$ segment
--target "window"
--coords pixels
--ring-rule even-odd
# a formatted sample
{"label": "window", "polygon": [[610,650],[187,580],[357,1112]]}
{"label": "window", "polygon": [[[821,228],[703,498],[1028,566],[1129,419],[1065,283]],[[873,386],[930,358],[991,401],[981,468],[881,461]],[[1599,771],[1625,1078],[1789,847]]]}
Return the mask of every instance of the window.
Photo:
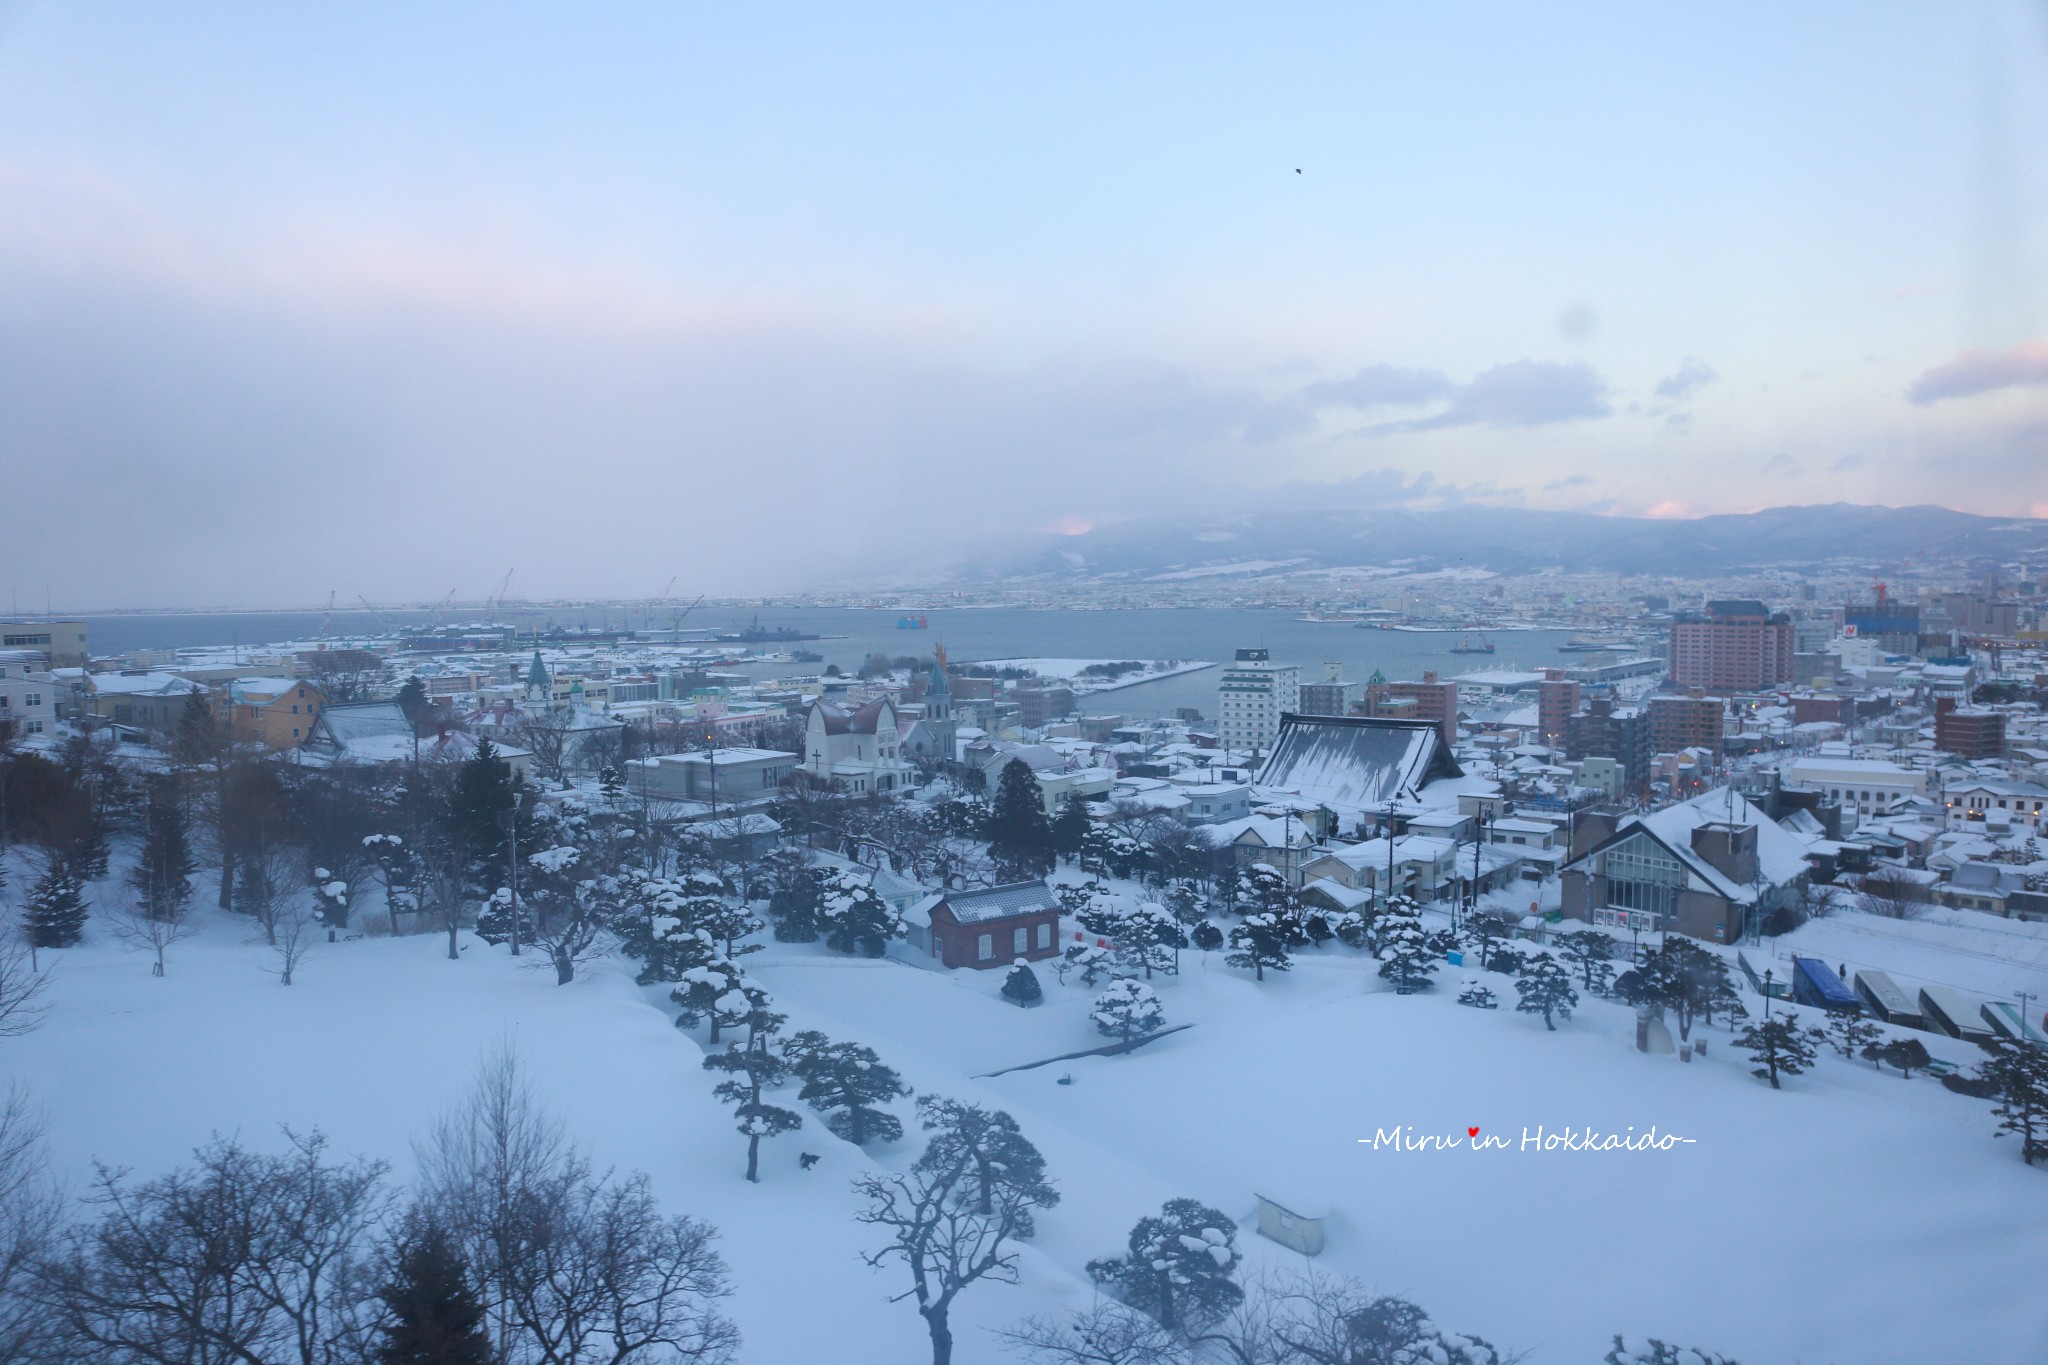
{"label": "window", "polygon": [[24,705],[27,707],[39,707],[42,703],[42,694],[30,693],[24,695]]}
{"label": "window", "polygon": [[1042,922],[1037,927],[1037,945],[1039,949],[1050,949],[1052,942],[1052,924]]}
{"label": "window", "polygon": [[1013,953],[1022,954],[1029,950],[1029,932],[1028,927],[1020,926],[1013,931]]}
{"label": "window", "polygon": [[992,934],[981,934],[978,939],[978,959],[986,961],[994,957],[993,938]]}

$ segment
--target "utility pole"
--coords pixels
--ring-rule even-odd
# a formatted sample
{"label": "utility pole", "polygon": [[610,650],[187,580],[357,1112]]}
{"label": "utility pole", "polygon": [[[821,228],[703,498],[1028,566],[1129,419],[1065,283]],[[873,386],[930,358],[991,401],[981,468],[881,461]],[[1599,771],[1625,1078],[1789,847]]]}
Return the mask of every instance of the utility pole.
{"label": "utility pole", "polygon": [[518,860],[516,840],[516,824],[518,812],[518,798],[515,792],[513,805],[505,812],[506,829],[508,836],[508,869],[511,898],[511,925],[510,948],[511,956],[521,955],[520,913],[518,902]]}
{"label": "utility pole", "polygon": [[[2020,1003],[2020,1041],[2025,1042],[2026,1038],[2028,1002],[2039,997],[2033,991],[2019,990],[2014,992]],[[2043,1021],[2048,1024],[2048,1019]]]}

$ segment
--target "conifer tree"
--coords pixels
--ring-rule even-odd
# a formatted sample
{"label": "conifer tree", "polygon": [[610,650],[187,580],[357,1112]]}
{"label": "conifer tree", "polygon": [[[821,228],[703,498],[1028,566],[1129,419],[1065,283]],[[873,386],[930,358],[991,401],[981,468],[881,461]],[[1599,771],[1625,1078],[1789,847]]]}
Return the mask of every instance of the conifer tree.
{"label": "conifer tree", "polygon": [[1458,1004],[1484,1009],[1498,1009],[1498,1002],[1493,992],[1476,978],[1468,978],[1464,983],[1457,999]]}
{"label": "conifer tree", "polygon": [[145,826],[137,862],[129,874],[129,882],[138,895],[144,914],[153,919],[170,922],[182,917],[191,896],[191,875],[194,869],[184,810],[175,784],[167,777],[152,778],[144,811]]}
{"label": "conifer tree", "polygon": [[785,1017],[769,1012],[765,995],[748,1018],[748,1036],[744,1043],[731,1043],[725,1051],[705,1056],[703,1064],[706,1069],[725,1072],[729,1078],[714,1087],[715,1096],[734,1106],[737,1130],[748,1139],[746,1180],[757,1184],[759,1150],[761,1139],[800,1129],[803,1120],[796,1112],[763,1102],[763,1091],[782,1084],[791,1073],[788,1061],[770,1046]]}
{"label": "conifer tree", "polygon": [[1205,920],[1196,926],[1190,937],[1193,945],[1206,953],[1223,946],[1225,939],[1222,931],[1215,923]]}
{"label": "conifer tree", "polygon": [[1019,759],[1011,759],[1001,770],[998,787],[988,818],[989,851],[1001,879],[1006,882],[1026,880],[1047,875],[1055,863],[1053,831],[1045,812],[1041,789],[1029,766]]}
{"label": "conifer tree", "polygon": [[382,1339],[371,1359],[377,1365],[491,1365],[493,1357],[483,1308],[469,1282],[465,1263],[453,1240],[436,1224],[430,1222],[402,1248],[392,1278],[378,1291],[389,1315],[382,1329]]}
{"label": "conifer tree", "polygon": [[1736,1039],[1736,1045],[1749,1052],[1753,1061],[1758,1063],[1751,1074],[1768,1080],[1773,1088],[1780,1088],[1779,1075],[1797,1076],[1808,1069],[1816,1058],[1812,1039],[1826,1037],[1820,1031],[1803,1029],[1791,1014],[1781,1013],[1749,1027]]}
{"label": "conifer tree", "polygon": [[1917,1038],[1901,1038],[1868,1044],[1861,1049],[1862,1055],[1876,1064],[1893,1066],[1900,1070],[1903,1078],[1909,1078],[1914,1069],[1926,1066],[1932,1060],[1928,1050]]}
{"label": "conifer tree", "polygon": [[1057,857],[1071,862],[1080,856],[1084,840],[1090,829],[1090,823],[1085,803],[1077,796],[1070,794],[1062,799],[1057,814],[1051,822],[1050,831],[1052,848]]}
{"label": "conifer tree", "polygon": [[1852,1059],[1859,1055],[1869,1056],[1867,1049],[1884,1039],[1884,1031],[1857,1013],[1848,1011],[1839,1011],[1831,1014],[1825,1026],[1826,1033],[1831,1043],[1845,1059]]}
{"label": "conifer tree", "polygon": [[792,866],[776,865],[767,912],[774,923],[774,937],[781,942],[807,943],[817,941],[822,935],[822,913],[825,892],[824,877],[820,870],[798,862]]}
{"label": "conifer tree", "polygon": [[1411,994],[1429,988],[1431,975],[1438,969],[1440,959],[1429,950],[1427,938],[1421,926],[1419,909],[1410,897],[1397,896],[1383,909],[1375,925],[1379,940],[1379,975],[1390,983],[1398,994]]}
{"label": "conifer tree", "polygon": [[1164,1025],[1163,1006],[1152,988],[1134,980],[1121,980],[1112,983],[1095,999],[1090,1017],[1102,1034],[1124,1041],[1145,1037]]}
{"label": "conifer tree", "polygon": [[1171,1332],[1192,1335],[1212,1325],[1243,1302],[1244,1293],[1233,1278],[1242,1258],[1235,1244],[1236,1222],[1227,1214],[1189,1198],[1167,1200],[1159,1214],[1142,1218],[1129,1233],[1126,1255],[1091,1261],[1085,1269],[1096,1282],[1113,1286],[1125,1304],[1151,1317]]}
{"label": "conifer tree", "polygon": [[1999,1135],[2010,1132],[2020,1137],[2022,1161],[2030,1165],[2048,1159],[2048,1049],[2015,1039],[1997,1037],[1984,1044],[1990,1057],[1979,1066],[1979,1078],[1991,1085],[1998,1101],[1992,1112],[2000,1119]]}
{"label": "conifer tree", "polygon": [[896,910],[874,892],[871,884],[851,872],[842,872],[828,882],[820,914],[827,928],[826,941],[828,946],[838,951],[868,957],[882,957],[889,942],[907,935],[907,925]]}
{"label": "conifer tree", "polygon": [[1570,974],[1552,955],[1545,954],[1531,957],[1524,965],[1515,989],[1520,997],[1517,1011],[1541,1015],[1548,1030],[1555,1031],[1555,1017],[1569,1019],[1579,1000],[1572,987]]}
{"label": "conifer tree", "polygon": [[1255,913],[1247,916],[1232,927],[1228,940],[1232,951],[1225,958],[1229,966],[1254,969],[1255,980],[1263,980],[1264,970],[1288,971],[1292,965],[1288,947],[1294,936],[1291,927],[1266,914]]}
{"label": "conifer tree", "polygon": [[73,946],[81,940],[88,907],[84,899],[82,881],[63,859],[53,858],[45,872],[31,890],[23,912],[23,927],[33,948],[59,948]]}
{"label": "conifer tree", "polygon": [[802,1086],[798,1098],[825,1116],[826,1127],[837,1136],[860,1146],[874,1141],[891,1142],[903,1137],[902,1121],[877,1107],[910,1092],[894,1069],[883,1065],[873,1049],[854,1043],[832,1043],[825,1035],[814,1030],[796,1034],[782,1048]]}
{"label": "conifer tree", "polygon": [[1607,935],[1595,929],[1581,929],[1559,935],[1556,940],[1557,947],[1581,979],[1581,989],[1591,993],[1603,993],[1612,977],[1611,961],[1615,942]]}
{"label": "conifer tree", "polygon": [[1027,1007],[1038,1003],[1043,997],[1042,987],[1035,973],[1028,962],[1019,957],[1013,965],[1006,977],[1001,993],[1004,998],[1021,1007]]}

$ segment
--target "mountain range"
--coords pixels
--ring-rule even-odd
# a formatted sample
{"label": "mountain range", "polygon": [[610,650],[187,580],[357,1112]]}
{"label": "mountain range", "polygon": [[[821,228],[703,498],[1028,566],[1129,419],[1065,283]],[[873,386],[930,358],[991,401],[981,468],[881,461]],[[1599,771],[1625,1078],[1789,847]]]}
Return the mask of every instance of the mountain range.
{"label": "mountain range", "polygon": [[1985,569],[2048,557],[2048,520],[1977,515],[1931,505],[1892,507],[1836,503],[1689,519],[1654,519],[1505,507],[1461,506],[1442,510],[1374,509],[1263,511],[1195,517],[1153,517],[1104,525],[1075,535],[1051,534],[981,556],[959,567],[965,579],[1159,581],[1299,574],[1344,569],[1416,573],[1467,570],[1526,572],[1554,569],[1705,578],[1767,568],[1880,571],[1891,565],[1919,563]]}

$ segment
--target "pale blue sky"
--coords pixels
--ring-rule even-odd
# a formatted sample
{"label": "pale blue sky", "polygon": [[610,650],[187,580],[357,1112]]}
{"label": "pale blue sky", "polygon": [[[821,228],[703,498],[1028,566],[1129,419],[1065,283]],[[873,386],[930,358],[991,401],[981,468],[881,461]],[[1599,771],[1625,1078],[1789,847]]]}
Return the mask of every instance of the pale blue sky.
{"label": "pale blue sky", "polygon": [[[69,595],[79,603],[322,599],[330,586],[387,597],[489,590],[518,542],[530,591],[645,593],[674,573],[717,592],[813,581],[910,541],[933,555],[974,537],[1190,508],[1422,495],[1679,515],[1836,498],[2048,513],[2048,10],[2038,4],[1864,3],[1846,5],[1034,6],[0,5],[0,457],[29,495],[103,492]],[[0,580],[31,596],[78,533],[35,530],[0,547]],[[253,553],[291,567],[253,598],[240,573]]]}

